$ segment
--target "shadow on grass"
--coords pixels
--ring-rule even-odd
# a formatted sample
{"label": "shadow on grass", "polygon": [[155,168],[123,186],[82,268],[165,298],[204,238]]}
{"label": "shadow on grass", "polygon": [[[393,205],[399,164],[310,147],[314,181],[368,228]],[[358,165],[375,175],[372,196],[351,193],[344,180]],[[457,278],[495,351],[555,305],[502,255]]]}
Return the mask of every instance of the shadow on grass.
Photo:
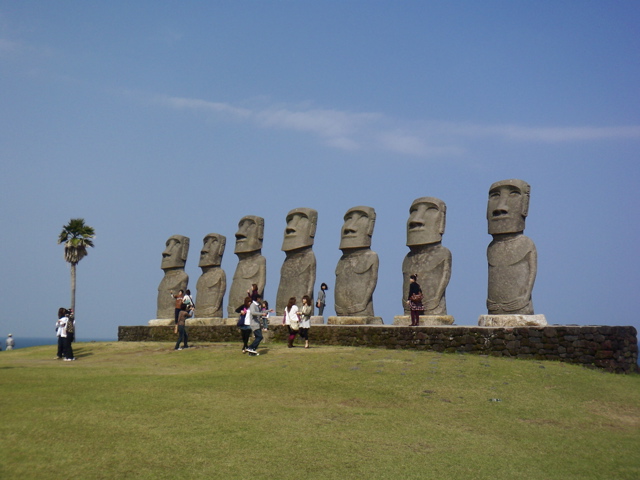
{"label": "shadow on grass", "polygon": [[85,358],[93,356],[95,354],[92,352],[87,350],[86,347],[77,347],[76,349],[75,347],[73,352],[75,358]]}

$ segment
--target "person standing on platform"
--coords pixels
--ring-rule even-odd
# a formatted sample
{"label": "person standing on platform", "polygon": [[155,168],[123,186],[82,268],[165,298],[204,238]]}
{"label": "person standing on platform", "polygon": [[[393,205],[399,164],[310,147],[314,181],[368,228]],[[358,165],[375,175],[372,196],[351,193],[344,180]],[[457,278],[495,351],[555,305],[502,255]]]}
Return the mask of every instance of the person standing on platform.
{"label": "person standing on platform", "polygon": [[317,300],[316,305],[318,309],[318,314],[319,316],[323,316],[323,312],[326,304],[326,290],[328,290],[328,287],[326,283],[322,283],[319,291]]}

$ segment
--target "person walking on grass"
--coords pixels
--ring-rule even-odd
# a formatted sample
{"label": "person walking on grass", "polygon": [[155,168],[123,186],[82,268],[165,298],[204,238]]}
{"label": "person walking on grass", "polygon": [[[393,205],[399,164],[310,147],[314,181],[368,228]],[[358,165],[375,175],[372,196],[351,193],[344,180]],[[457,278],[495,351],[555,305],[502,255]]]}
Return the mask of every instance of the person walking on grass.
{"label": "person walking on grass", "polygon": [[[187,305],[182,303],[178,318],[177,325],[179,337],[175,346],[175,350],[181,350],[189,348],[188,345],[188,334],[186,330],[186,320],[190,313],[187,309]],[[181,341],[183,343],[183,347],[179,347]]]}
{"label": "person walking on grass", "polygon": [[247,349],[248,353],[255,356],[259,355],[257,348],[263,339],[262,328],[262,319],[263,315],[260,304],[261,297],[258,293],[249,306],[249,311],[246,315],[250,315],[250,327],[254,334],[254,340]]}
{"label": "person walking on grass", "polygon": [[242,337],[243,344],[242,353],[247,353],[248,349],[248,343],[251,333],[250,307],[252,302],[251,297],[247,296],[244,301],[244,305],[237,308],[236,311],[240,316],[237,325],[240,329]]}

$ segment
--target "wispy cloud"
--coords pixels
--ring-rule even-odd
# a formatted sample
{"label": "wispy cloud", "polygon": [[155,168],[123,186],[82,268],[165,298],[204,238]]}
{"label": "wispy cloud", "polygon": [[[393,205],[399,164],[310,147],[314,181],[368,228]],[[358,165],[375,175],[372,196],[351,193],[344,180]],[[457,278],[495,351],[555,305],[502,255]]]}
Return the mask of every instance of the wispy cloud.
{"label": "wispy cloud", "polygon": [[361,113],[299,106],[240,107],[225,103],[178,97],[163,96],[155,100],[171,108],[210,112],[232,120],[249,122],[259,127],[302,132],[315,135],[325,144],[331,147],[346,150],[359,150],[373,147],[398,154],[420,157],[445,156],[455,156],[466,152],[469,142],[485,139],[519,142],[547,143],[576,142],[616,139],[640,139],[640,126],[600,127],[531,127],[515,125],[486,125],[446,122],[408,122],[392,118],[376,112]]}
{"label": "wispy cloud", "polygon": [[174,108],[206,111],[227,116],[229,119],[249,121],[262,128],[270,128],[284,130],[291,130],[313,134],[321,138],[324,143],[335,148],[347,150],[355,150],[361,148],[363,144],[362,137],[372,130],[382,116],[376,113],[353,113],[327,109],[307,108],[292,109],[278,106],[262,108],[253,108],[237,107],[230,104],[178,97],[165,97],[158,97],[158,102]]}

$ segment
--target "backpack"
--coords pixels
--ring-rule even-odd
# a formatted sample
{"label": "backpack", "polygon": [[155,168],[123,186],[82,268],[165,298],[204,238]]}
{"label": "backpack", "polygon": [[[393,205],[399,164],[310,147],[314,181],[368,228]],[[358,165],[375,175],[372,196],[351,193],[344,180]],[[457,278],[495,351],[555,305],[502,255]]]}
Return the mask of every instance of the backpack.
{"label": "backpack", "polygon": [[186,295],[183,297],[183,301],[182,304],[187,306],[187,311],[190,306],[192,307],[195,307],[195,305],[190,295]]}

